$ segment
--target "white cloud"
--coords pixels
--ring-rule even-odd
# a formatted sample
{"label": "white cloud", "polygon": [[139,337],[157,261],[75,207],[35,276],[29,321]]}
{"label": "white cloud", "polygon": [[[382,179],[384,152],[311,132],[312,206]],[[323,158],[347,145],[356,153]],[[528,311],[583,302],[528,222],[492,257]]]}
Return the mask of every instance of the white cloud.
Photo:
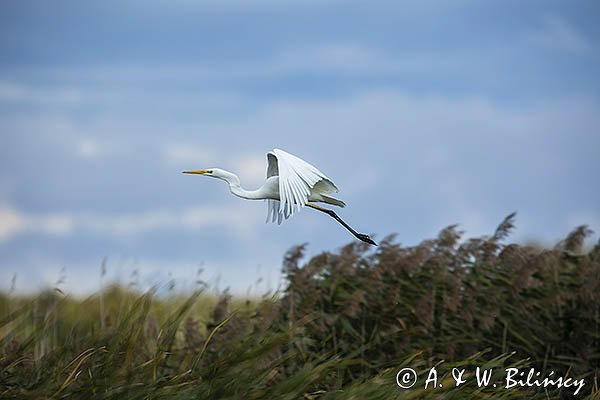
{"label": "white cloud", "polygon": [[254,213],[248,213],[243,206],[235,207],[217,205],[213,204],[176,210],[168,209],[162,209],[133,214],[67,213],[63,214],[33,214],[20,211],[9,205],[0,206],[0,243],[20,234],[43,234],[53,236],[62,236],[82,231],[108,235],[136,235],[148,232],[169,229],[186,229],[196,231],[213,226],[223,227],[244,238],[251,237],[262,221],[262,214]]}
{"label": "white cloud", "polygon": [[[66,81],[76,86],[38,88],[14,82],[0,82],[0,100],[29,102],[33,104],[43,103],[67,106],[93,102],[120,107],[128,107],[148,100],[146,87],[149,83],[166,82],[170,84],[209,83],[211,87],[216,84],[228,85],[233,81],[268,81],[304,74],[332,74],[341,73],[345,75],[387,77],[432,70],[444,72],[462,70],[475,60],[467,54],[460,55],[467,62],[460,62],[455,52],[418,52],[400,58],[397,53],[358,43],[333,41],[328,43],[321,43],[281,48],[262,58],[242,59],[235,63],[216,60],[202,63],[96,65],[92,68],[70,67],[48,67],[28,70],[23,75],[41,76],[51,81]],[[162,107],[187,107],[193,109],[229,110],[254,103],[251,99],[242,99],[239,95],[223,89],[208,93],[200,87],[196,93],[186,93],[186,98],[182,99],[179,92],[161,91],[160,95]],[[86,89],[90,83],[94,83],[93,89]]]}
{"label": "white cloud", "polygon": [[6,205],[2,205],[0,208],[0,241],[5,240],[14,235],[24,230],[25,223],[20,213],[16,212],[17,211],[10,207]]}
{"label": "white cloud", "polygon": [[98,155],[101,151],[101,147],[99,143],[95,139],[91,138],[83,138],[79,141],[78,148],[78,153],[81,157],[86,158],[92,158]]}
{"label": "white cloud", "polygon": [[0,101],[13,102],[20,102],[41,105],[77,105],[81,103],[82,97],[80,91],[72,88],[62,88],[31,86],[9,81],[0,81]]}
{"label": "white cloud", "polygon": [[31,215],[23,213],[10,206],[5,204],[0,206],[0,242],[7,240],[16,235],[24,233],[41,233],[51,235],[58,235],[60,236],[69,234],[73,231],[74,225],[72,218],[65,215],[56,214],[38,215]]}
{"label": "white cloud", "polygon": [[390,72],[398,69],[398,65],[395,61],[388,59],[382,54],[372,49],[366,47],[353,44],[335,43],[301,48],[283,52],[272,63],[275,69],[282,73],[311,71],[316,72],[330,71],[351,72]]}
{"label": "white cloud", "polygon": [[248,185],[247,188],[253,189],[264,183],[266,176],[266,154],[260,154],[243,154],[236,157],[233,165],[235,170],[233,172],[239,175],[241,181],[243,186]]}

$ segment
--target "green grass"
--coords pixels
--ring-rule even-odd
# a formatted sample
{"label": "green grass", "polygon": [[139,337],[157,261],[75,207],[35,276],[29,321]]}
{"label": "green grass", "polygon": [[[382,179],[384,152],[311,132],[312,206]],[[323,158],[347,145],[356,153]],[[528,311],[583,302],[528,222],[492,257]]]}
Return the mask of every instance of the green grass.
{"label": "green grass", "polygon": [[[0,293],[0,398],[29,399],[47,398],[100,399],[308,399],[521,398],[572,398],[573,389],[478,388],[473,377],[474,367],[493,368],[498,382],[505,367],[534,368],[546,376],[549,371],[585,379],[586,383],[577,398],[599,398],[598,380],[600,368],[600,245],[584,251],[583,242],[589,231],[581,226],[552,250],[503,243],[513,223],[510,215],[492,236],[461,241],[459,232],[450,226],[437,237],[414,247],[403,247],[387,237],[375,251],[360,243],[353,243],[334,253],[324,253],[305,261],[302,246],[291,249],[284,258],[283,269],[289,285],[277,296],[249,301],[199,292],[188,295],[157,296],[153,290],[143,293],[115,286],[82,300],[51,289],[30,298]],[[409,366],[419,373],[419,384],[405,391],[396,385],[396,372]],[[436,365],[443,388],[422,388],[429,372]],[[469,381],[457,388],[450,375],[453,367],[466,368]]]}

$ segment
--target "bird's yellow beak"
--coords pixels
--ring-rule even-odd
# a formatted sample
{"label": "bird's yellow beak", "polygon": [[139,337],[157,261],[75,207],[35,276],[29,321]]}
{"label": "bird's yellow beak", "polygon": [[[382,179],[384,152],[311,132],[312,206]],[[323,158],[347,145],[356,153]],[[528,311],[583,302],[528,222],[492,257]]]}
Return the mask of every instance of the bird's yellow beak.
{"label": "bird's yellow beak", "polygon": [[188,174],[205,174],[210,172],[210,170],[189,170],[187,171],[183,171],[183,173]]}

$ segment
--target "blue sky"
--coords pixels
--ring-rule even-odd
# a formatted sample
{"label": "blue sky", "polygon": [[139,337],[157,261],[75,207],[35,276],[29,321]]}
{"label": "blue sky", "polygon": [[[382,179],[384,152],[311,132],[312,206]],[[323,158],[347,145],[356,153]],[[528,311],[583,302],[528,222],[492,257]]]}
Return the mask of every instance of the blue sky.
{"label": "blue sky", "polygon": [[198,267],[211,285],[254,294],[277,287],[282,254],[293,245],[308,242],[309,255],[338,248],[353,238],[328,217],[308,209],[281,225],[265,225],[266,204],[233,198],[223,182],[179,173],[186,168],[220,167],[238,173],[247,188],[258,187],[265,174],[265,152],[278,146],[315,164],[339,185],[339,195],[349,206],[339,214],[359,230],[382,237],[395,232],[399,242],[410,246],[433,236],[446,225],[458,223],[468,236],[489,234],[508,212],[519,211],[513,240],[554,243],[580,223],[600,230],[600,190],[597,184],[600,143],[600,6],[590,1],[500,1],[368,2],[324,0],[294,1],[131,1],[120,2],[4,1],[0,7],[0,288],[7,291],[12,275],[17,274],[17,289],[26,292],[55,283],[64,268],[63,291],[82,295],[100,287],[100,263],[107,257],[108,278],[127,282],[137,269],[141,287],[174,278],[179,288],[193,285]]}

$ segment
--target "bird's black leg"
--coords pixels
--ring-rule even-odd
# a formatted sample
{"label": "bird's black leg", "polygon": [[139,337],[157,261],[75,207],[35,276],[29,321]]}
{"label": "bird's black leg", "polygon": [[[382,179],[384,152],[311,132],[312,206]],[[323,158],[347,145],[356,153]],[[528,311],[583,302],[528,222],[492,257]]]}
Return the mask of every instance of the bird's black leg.
{"label": "bird's black leg", "polygon": [[377,245],[368,235],[359,233],[353,229],[344,221],[332,210],[328,209],[309,203],[305,205],[316,210],[326,213],[337,221],[349,231],[358,239],[367,243],[377,246]]}

